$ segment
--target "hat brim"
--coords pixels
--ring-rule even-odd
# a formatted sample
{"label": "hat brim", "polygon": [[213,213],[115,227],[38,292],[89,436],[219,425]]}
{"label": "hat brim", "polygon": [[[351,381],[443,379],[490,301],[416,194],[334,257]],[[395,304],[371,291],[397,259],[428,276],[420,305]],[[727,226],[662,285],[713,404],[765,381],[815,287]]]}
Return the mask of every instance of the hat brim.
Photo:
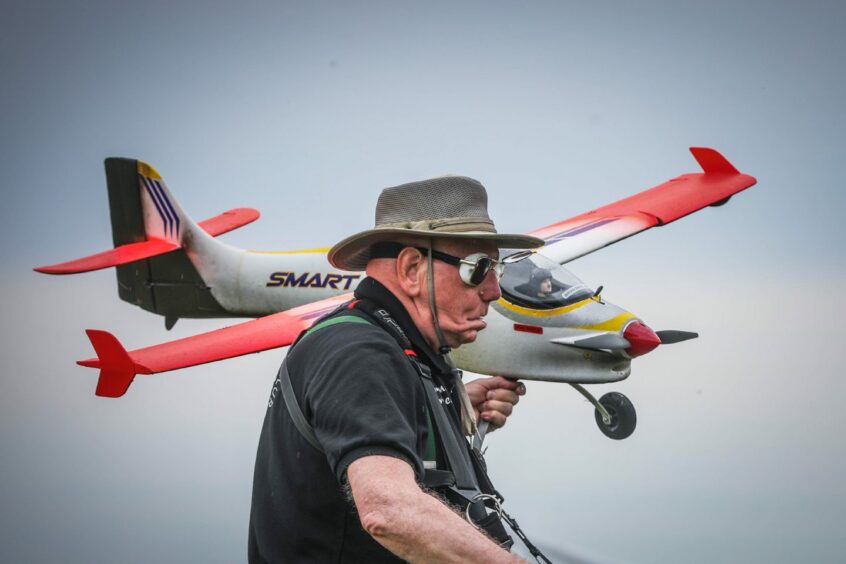
{"label": "hat brim", "polygon": [[394,228],[380,228],[367,230],[348,237],[334,245],[328,252],[328,261],[336,268],[349,271],[361,271],[365,269],[371,254],[371,247],[375,244],[381,242],[394,242],[405,237],[414,237],[448,239],[470,239],[494,242],[498,248],[529,249],[538,248],[544,246],[544,240],[526,235],[501,234],[481,231],[459,232],[454,233],[425,230],[417,230]]}

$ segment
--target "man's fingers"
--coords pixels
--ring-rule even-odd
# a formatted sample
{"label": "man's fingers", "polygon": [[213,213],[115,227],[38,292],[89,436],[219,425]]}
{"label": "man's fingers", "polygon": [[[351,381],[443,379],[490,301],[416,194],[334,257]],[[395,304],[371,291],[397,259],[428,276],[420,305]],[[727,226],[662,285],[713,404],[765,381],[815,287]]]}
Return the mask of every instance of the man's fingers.
{"label": "man's fingers", "polygon": [[492,429],[500,428],[506,424],[507,416],[499,412],[495,411],[486,411],[481,414],[482,420],[487,421],[492,425]]}
{"label": "man's fingers", "polygon": [[482,414],[494,412],[508,416],[512,413],[514,404],[510,402],[505,401],[489,400],[484,403]]}
{"label": "man's fingers", "polygon": [[507,418],[511,415],[514,406],[519,402],[519,397],[526,394],[526,387],[522,382],[505,378],[501,376],[497,376],[471,381],[467,386],[473,404],[479,418],[490,423],[493,429],[499,428],[505,425]]}
{"label": "man's fingers", "polygon": [[500,376],[495,376],[490,378],[482,380],[486,388],[490,389],[503,388],[517,391],[522,389],[521,395],[525,393],[525,386],[521,381],[513,380]]}
{"label": "man's fingers", "polygon": [[489,390],[485,399],[488,401],[494,400],[502,402],[507,402],[511,404],[517,404],[519,401],[519,394],[515,391],[504,389]]}

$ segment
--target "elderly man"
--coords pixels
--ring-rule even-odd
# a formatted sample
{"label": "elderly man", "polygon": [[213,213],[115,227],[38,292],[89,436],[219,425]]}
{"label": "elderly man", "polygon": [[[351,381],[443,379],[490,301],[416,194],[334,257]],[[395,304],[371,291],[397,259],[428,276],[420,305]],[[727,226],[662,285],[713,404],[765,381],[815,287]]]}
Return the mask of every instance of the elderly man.
{"label": "elderly man", "polygon": [[480,182],[464,177],[443,177],[384,189],[377,203],[375,228],[350,236],[329,250],[329,262],[343,270],[366,270],[367,276],[355,290],[355,299],[317,322],[293,344],[275,382],[260,439],[256,462],[249,539],[250,562],[519,562],[507,549],[511,542],[499,518],[499,496],[488,479],[478,451],[471,448],[465,437],[478,434],[477,422],[500,428],[525,390],[523,385],[498,376],[464,384],[448,358],[448,350],[473,341],[484,327],[489,303],[499,298],[500,248],[527,249],[541,246],[543,241],[529,236],[498,234],[487,212],[487,196]]}

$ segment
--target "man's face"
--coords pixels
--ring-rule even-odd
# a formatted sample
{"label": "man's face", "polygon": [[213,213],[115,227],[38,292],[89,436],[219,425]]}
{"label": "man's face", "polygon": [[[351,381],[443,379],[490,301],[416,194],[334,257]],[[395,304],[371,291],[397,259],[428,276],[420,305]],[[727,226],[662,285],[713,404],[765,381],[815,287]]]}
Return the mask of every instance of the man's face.
{"label": "man's face", "polygon": [[[487,326],[483,318],[488,313],[488,304],[500,298],[501,294],[498,281],[494,272],[489,272],[482,283],[475,287],[467,285],[461,280],[457,267],[435,259],[433,265],[436,306],[440,325],[447,346],[454,348],[462,344],[474,341],[478,332]],[[462,259],[473,253],[483,252],[494,258],[498,258],[497,246],[490,242],[467,240],[435,240],[433,248]],[[424,328],[424,332],[434,331],[433,326]],[[424,298],[428,300],[428,286]]]}
{"label": "man's face", "polygon": [[541,281],[539,289],[539,292],[543,297],[552,293],[552,284],[551,279],[546,278]]}

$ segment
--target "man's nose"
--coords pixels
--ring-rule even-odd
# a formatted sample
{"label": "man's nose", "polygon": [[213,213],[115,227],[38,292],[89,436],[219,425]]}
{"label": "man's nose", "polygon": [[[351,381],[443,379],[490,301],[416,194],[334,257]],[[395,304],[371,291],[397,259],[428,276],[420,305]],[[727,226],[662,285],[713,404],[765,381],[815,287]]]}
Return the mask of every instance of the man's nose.
{"label": "man's nose", "polygon": [[481,285],[481,293],[482,299],[486,302],[497,301],[501,296],[501,292],[498,278],[492,269],[485,277]]}

